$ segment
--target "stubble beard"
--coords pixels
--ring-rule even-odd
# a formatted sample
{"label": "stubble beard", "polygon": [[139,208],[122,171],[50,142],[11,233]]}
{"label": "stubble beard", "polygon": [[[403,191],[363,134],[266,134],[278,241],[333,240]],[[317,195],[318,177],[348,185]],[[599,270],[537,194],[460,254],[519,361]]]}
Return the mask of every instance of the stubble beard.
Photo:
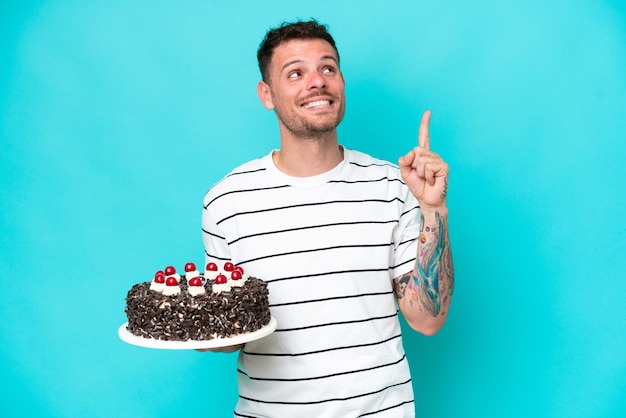
{"label": "stubble beard", "polygon": [[314,114],[312,118],[307,118],[300,115],[295,112],[278,108],[274,109],[278,119],[281,123],[295,138],[308,139],[316,139],[325,137],[329,133],[333,132],[342,121],[345,113],[345,97],[341,97],[340,107],[332,118],[327,115],[318,115],[324,118],[317,119]]}

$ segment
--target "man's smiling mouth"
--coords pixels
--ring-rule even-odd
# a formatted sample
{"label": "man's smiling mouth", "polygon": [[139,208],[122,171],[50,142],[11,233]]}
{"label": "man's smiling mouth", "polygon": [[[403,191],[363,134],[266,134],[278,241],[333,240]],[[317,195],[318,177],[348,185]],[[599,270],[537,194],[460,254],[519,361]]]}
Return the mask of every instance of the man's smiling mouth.
{"label": "man's smiling mouth", "polygon": [[314,108],[328,106],[331,104],[331,100],[317,100],[319,101],[308,102],[310,103],[306,103],[302,106],[306,109],[309,109]]}

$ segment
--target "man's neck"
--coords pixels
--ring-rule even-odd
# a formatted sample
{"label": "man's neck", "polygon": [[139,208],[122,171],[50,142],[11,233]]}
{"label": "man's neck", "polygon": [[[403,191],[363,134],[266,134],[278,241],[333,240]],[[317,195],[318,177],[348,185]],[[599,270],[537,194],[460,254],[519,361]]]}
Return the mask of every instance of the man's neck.
{"label": "man's neck", "polygon": [[291,176],[298,177],[309,177],[325,173],[336,167],[343,159],[343,148],[339,146],[337,136],[335,130],[328,135],[321,137],[312,139],[292,138],[281,138],[281,148],[272,155],[274,163],[279,170]]}

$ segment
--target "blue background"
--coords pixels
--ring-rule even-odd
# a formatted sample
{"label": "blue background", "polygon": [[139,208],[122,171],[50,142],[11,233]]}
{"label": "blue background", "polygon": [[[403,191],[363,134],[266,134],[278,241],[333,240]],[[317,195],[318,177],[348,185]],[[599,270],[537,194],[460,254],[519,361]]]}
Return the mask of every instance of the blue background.
{"label": "blue background", "polygon": [[263,108],[256,96],[256,49],[266,29],[287,19],[315,17],[328,24],[340,47],[349,107],[339,133],[342,144],[394,161],[415,144],[420,113],[432,108],[431,144],[451,165],[449,205],[457,284],[450,320],[440,333],[430,338],[406,331],[405,344],[413,372],[419,417],[626,417],[626,238],[624,168],[626,129],[626,7],[622,1],[530,0],[464,2],[388,1],[271,1],[14,1],[0,3],[0,198],[2,297],[0,304],[0,416],[121,417],[229,416],[236,399],[235,355],[145,349],[122,343],[116,331],[124,321],[124,296],[133,283],[148,280],[159,267],[204,261],[200,230],[201,199],[208,188],[234,166],[279,146],[275,116]]}

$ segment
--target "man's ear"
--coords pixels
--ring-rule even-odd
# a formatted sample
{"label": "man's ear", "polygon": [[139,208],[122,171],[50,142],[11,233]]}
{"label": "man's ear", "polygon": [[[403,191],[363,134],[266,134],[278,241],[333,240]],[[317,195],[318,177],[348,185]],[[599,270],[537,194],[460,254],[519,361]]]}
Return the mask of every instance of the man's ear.
{"label": "man's ear", "polygon": [[260,100],[266,109],[270,110],[274,109],[274,106],[272,100],[270,88],[268,84],[263,81],[259,81],[257,88],[257,93]]}

